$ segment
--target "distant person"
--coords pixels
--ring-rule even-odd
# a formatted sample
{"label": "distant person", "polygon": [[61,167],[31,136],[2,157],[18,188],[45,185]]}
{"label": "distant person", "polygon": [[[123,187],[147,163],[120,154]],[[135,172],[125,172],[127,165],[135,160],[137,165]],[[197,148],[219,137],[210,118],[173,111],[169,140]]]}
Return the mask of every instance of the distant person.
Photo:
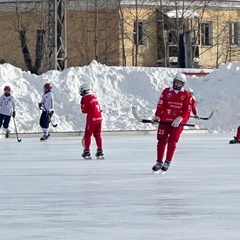
{"label": "distant person", "polygon": [[4,93],[0,98],[0,127],[1,129],[2,125],[5,130],[5,137],[8,138],[10,133],[9,129],[8,129],[11,118],[11,115],[14,119],[15,118],[16,112],[16,106],[14,97],[11,94],[11,87],[9,86],[5,86],[4,89]]}
{"label": "distant person", "polygon": [[87,84],[86,85],[85,83],[80,86],[79,91],[80,95],[82,96],[81,101],[81,109],[82,113],[87,114],[86,119],[86,123],[84,137],[82,143],[83,141],[84,150],[82,156],[83,158],[87,158],[91,159],[90,148],[92,134],[94,136],[96,143],[97,147],[97,151],[95,155],[98,158],[105,158],[103,157],[104,155],[102,145],[101,129],[102,125],[102,111],[100,107],[99,103],[96,97],[91,93],[90,88]]}
{"label": "distant person", "polygon": [[43,111],[42,112],[40,118],[39,123],[43,131],[43,135],[40,139],[41,141],[45,141],[46,140],[50,137],[49,130],[49,125],[51,121],[51,118],[54,112],[54,108],[53,110],[54,104],[54,99],[53,95],[51,91],[52,87],[50,83],[46,83],[43,87],[43,93],[41,102],[39,104],[39,109]]}
{"label": "distant person", "polygon": [[[158,127],[157,136],[158,143],[157,144],[157,162],[152,168],[153,171],[157,171],[161,170],[166,173],[171,163],[176,147],[176,145],[179,139],[183,129],[183,124],[187,122],[189,118],[191,112],[190,101],[190,96],[187,90],[186,91],[183,87],[186,81],[186,77],[182,72],[178,72],[173,79],[173,83],[172,87],[165,88],[162,93],[159,99],[154,117],[152,119],[152,123],[156,122],[160,122]],[[163,161],[166,145],[167,145],[166,159],[164,163]]]}
{"label": "distant person", "polygon": [[230,144],[239,143],[240,143],[240,125],[237,129],[237,133],[235,137],[234,135],[234,139],[229,141]]}
{"label": "distant person", "polygon": [[190,100],[191,110],[194,115],[195,120],[196,119],[199,119],[198,112],[196,104],[196,100],[193,94],[193,89],[190,88],[189,91],[190,96]]}

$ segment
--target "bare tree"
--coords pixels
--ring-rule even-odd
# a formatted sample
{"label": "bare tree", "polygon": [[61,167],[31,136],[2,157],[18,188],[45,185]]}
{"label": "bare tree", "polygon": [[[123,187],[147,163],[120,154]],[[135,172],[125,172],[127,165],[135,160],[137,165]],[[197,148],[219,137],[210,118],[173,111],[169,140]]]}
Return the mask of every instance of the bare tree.
{"label": "bare tree", "polygon": [[79,65],[83,65],[88,64],[94,59],[100,62],[111,65],[119,65],[119,53],[118,49],[119,43],[118,14],[117,9],[112,7],[110,0],[87,0],[84,2],[79,3],[76,7],[79,11],[72,11],[68,10],[68,15],[71,20],[72,24],[68,26],[68,56],[71,56],[71,59],[76,59],[79,61]]}
{"label": "bare tree", "polygon": [[225,62],[229,61],[230,62],[239,61],[239,57],[240,49],[239,47],[240,43],[240,23],[238,19],[239,19],[239,12],[234,14],[233,12],[224,11],[224,12],[219,9],[219,11],[215,11],[211,16],[211,18],[214,22],[216,26],[215,30],[216,34],[215,33],[213,48],[217,49],[216,50],[215,67],[218,67],[221,62]]}
{"label": "bare tree", "polygon": [[[125,27],[121,27],[121,39],[124,39],[124,49],[126,60],[126,64],[130,62],[130,59],[126,57],[131,55],[131,65],[135,66],[142,65],[145,58],[143,57],[144,53],[152,58],[154,51],[152,47],[152,42],[154,42],[156,37],[156,31],[154,27],[156,23],[155,10],[152,9],[148,12],[145,7],[144,7],[147,1],[143,0],[139,1],[140,0],[134,0],[134,7],[130,8],[125,8],[123,12],[123,6],[121,6],[121,10],[122,14],[120,16],[120,21],[123,23],[120,25]],[[150,48],[144,48],[147,46],[147,42],[151,42]],[[152,64],[150,59],[150,62],[146,61],[146,64]]]}
{"label": "bare tree", "polygon": [[[44,14],[43,1],[40,7],[34,4],[34,5],[29,6],[23,5],[16,1],[16,8],[17,22],[13,23],[15,31],[17,31],[19,35],[20,42],[24,60],[25,63],[27,68],[31,73],[40,74],[42,73],[42,66],[44,55],[44,37],[45,33],[44,26]],[[29,29],[32,29],[35,24],[36,24],[40,27],[36,31],[36,36],[35,54],[36,56],[34,65],[33,63],[28,44],[29,42],[27,37],[27,33]],[[36,19],[37,16],[37,23],[33,23],[33,22],[28,19]]]}
{"label": "bare tree", "polygon": [[[165,21],[164,19],[163,8],[164,10],[162,0],[160,0],[159,5],[159,9],[160,7],[161,11],[158,11],[157,20],[158,18],[157,31],[159,31],[159,34],[157,40],[157,50],[158,54],[161,50],[163,58],[163,67],[167,67],[167,55],[166,57],[167,49],[167,36],[165,36],[164,27]],[[159,47],[162,46],[162,48]],[[159,58],[161,58],[160,56]]]}
{"label": "bare tree", "polygon": [[121,4],[121,0],[117,0],[117,4],[119,13],[120,27],[120,35],[121,45],[122,61],[122,65],[125,66],[126,66],[126,58],[125,43],[124,41],[125,37],[125,22],[123,10]]}
{"label": "bare tree", "polygon": [[[177,59],[177,66],[185,67],[185,66],[189,67],[193,66],[194,60],[198,54],[199,50],[200,36],[200,23],[204,13],[210,1],[202,1],[201,7],[194,1],[169,1],[167,5],[165,1],[159,0],[159,17],[158,21],[160,22],[158,29],[159,33],[158,38],[158,55],[162,60],[163,66],[169,66],[172,60]],[[169,58],[173,55],[173,59]]]}

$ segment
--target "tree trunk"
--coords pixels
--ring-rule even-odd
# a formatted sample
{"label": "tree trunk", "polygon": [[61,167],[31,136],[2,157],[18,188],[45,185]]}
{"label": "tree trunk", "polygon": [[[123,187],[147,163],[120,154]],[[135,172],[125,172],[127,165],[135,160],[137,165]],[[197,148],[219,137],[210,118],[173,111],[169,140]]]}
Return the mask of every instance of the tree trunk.
{"label": "tree trunk", "polygon": [[36,45],[36,56],[34,70],[35,74],[39,75],[42,74],[42,63],[44,55],[44,46],[45,48],[44,42],[44,38],[45,30],[43,29],[39,30],[37,30]]}
{"label": "tree trunk", "polygon": [[22,52],[24,57],[24,61],[26,65],[28,70],[32,73],[34,73],[33,64],[32,66],[32,61],[29,51],[27,44],[26,35],[26,30],[19,30],[20,39],[21,43]]}
{"label": "tree trunk", "polygon": [[122,66],[126,66],[126,56],[125,45],[124,40],[125,36],[124,31],[125,33],[124,21],[125,21],[122,8],[121,7],[121,2],[120,0],[116,1],[118,2],[119,13],[120,19],[120,34],[121,38],[122,50],[121,48],[122,54]]}

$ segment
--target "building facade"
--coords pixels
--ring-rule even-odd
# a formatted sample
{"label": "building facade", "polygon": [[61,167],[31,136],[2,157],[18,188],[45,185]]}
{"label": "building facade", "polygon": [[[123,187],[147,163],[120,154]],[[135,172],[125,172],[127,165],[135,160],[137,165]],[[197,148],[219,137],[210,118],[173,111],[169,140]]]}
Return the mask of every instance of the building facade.
{"label": "building facade", "polygon": [[[162,4],[156,1],[143,1],[138,5],[136,10],[136,1],[125,1],[124,9],[126,26],[129,26],[127,33],[133,32],[138,35],[138,42],[136,43],[134,35],[127,45],[129,46],[131,41],[137,51],[131,51],[139,54],[135,62],[131,60],[132,55],[128,57],[127,63],[131,65],[179,67],[192,67],[213,68],[224,62],[239,62],[240,38],[240,1],[160,1]],[[134,28],[138,21],[138,33]]]}
{"label": "building facade", "polygon": [[[224,62],[238,62],[240,50],[240,2],[234,1],[143,1],[121,1],[101,0],[90,0],[80,1],[68,0],[67,5],[66,23],[67,41],[67,67],[82,66],[90,63],[94,59],[103,64],[116,66],[179,67],[186,67],[213,68]],[[44,38],[45,52],[42,64],[43,72],[49,70],[48,53],[48,26],[49,22],[47,1],[21,1],[17,6],[15,1],[0,1],[0,32],[0,63],[6,62],[28,71],[22,52],[23,47],[20,40],[20,30],[26,33],[26,41],[33,66],[36,59],[37,30],[43,29],[45,33]]]}

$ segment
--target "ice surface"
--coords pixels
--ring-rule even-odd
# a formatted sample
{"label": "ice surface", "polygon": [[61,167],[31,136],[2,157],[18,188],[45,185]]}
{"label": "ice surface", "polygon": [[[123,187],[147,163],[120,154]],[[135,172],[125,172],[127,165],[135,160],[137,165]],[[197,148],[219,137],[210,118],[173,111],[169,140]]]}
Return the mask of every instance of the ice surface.
{"label": "ice surface", "polygon": [[[239,157],[240,145],[229,145],[228,142],[233,136],[228,134],[193,134],[184,132],[180,140],[171,166],[165,175],[152,174],[151,170],[156,158],[156,142],[155,135],[109,136],[104,137],[105,160],[85,160],[81,158],[82,149],[80,137],[58,138],[53,138],[46,142],[39,142],[39,138],[24,138],[20,144],[13,138],[0,140],[1,157],[0,162],[0,215],[0,235],[3,240],[35,239],[54,240],[64,239],[71,240],[79,239],[88,240],[179,240],[236,240],[240,238],[240,210],[239,206],[240,194],[240,164]],[[95,146],[92,142],[92,156],[95,152]]]}

